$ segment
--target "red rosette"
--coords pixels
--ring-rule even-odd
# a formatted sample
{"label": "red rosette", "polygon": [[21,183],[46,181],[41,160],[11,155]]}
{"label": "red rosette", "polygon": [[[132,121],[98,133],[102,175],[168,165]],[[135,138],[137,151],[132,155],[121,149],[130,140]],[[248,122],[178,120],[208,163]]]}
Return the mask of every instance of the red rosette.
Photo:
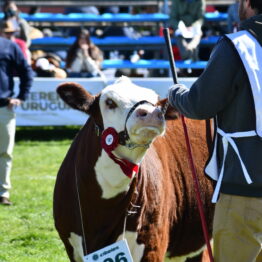
{"label": "red rosette", "polygon": [[117,146],[119,142],[119,137],[117,132],[114,128],[110,127],[106,129],[105,129],[102,134],[101,139],[101,145],[103,149],[107,152],[110,152],[114,150]]}
{"label": "red rosette", "polygon": [[112,152],[117,146],[119,142],[119,136],[117,132],[114,128],[110,127],[106,129],[102,132],[101,139],[101,145],[108,155],[115,163],[119,165],[124,174],[131,179],[134,171],[135,174],[137,174],[139,170],[139,165],[133,163],[127,160],[116,157]]}

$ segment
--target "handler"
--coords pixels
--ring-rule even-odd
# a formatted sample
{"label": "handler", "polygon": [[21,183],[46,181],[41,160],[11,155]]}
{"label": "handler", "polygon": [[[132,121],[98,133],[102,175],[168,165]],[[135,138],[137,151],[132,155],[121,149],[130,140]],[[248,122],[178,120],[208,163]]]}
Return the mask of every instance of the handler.
{"label": "handler", "polygon": [[197,119],[206,119],[215,117],[216,127],[216,134],[213,153],[206,168],[206,173],[217,182],[212,202],[217,202],[216,206],[213,229],[214,247],[214,257],[216,262],[262,262],[262,256],[262,0],[240,0],[239,13],[241,21],[241,30],[236,33],[224,36],[218,43],[212,53],[208,65],[203,73],[190,89],[178,84],[170,88],[169,95],[169,103],[187,117]]}
{"label": "handler", "polygon": [[[32,85],[33,77],[33,73],[31,67],[27,62],[22,52],[17,44],[5,38],[0,37],[0,205],[11,205],[10,198],[10,190],[11,186],[10,177],[12,162],[12,156],[15,139],[16,120],[15,107],[20,105],[26,99]],[[14,81],[13,79],[14,73],[19,77],[20,83],[19,88],[20,90],[17,97],[14,97]]]}

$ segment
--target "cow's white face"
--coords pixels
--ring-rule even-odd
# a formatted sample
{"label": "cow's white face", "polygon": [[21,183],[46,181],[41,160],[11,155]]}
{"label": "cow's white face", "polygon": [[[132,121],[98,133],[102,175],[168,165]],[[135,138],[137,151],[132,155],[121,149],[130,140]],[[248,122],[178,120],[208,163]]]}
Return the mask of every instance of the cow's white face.
{"label": "cow's white face", "polygon": [[139,105],[130,116],[127,121],[126,126],[131,142],[140,145],[150,143],[156,136],[160,135],[164,132],[165,124],[164,118],[160,109],[154,106],[158,100],[158,95],[152,90],[140,87],[132,83],[128,77],[122,77],[115,83],[107,87],[102,91],[100,101],[100,108],[105,129],[109,127],[113,127],[118,132],[125,130],[125,122],[130,109],[138,102],[144,100],[151,102]]}

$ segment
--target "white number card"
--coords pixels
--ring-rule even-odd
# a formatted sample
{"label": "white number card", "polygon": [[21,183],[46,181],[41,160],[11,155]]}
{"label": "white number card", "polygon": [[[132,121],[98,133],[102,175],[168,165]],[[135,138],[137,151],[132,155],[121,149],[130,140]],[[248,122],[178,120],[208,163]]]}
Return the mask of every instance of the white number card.
{"label": "white number card", "polygon": [[91,253],[84,257],[84,262],[133,262],[133,260],[126,240],[125,239],[105,247],[92,253]]}

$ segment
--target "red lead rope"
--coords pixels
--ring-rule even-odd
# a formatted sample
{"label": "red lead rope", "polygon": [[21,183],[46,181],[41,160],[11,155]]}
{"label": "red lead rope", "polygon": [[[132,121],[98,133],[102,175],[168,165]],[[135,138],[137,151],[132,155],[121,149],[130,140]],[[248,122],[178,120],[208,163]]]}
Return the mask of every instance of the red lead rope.
{"label": "red lead rope", "polygon": [[183,115],[181,115],[181,118],[184,131],[187,148],[189,161],[191,167],[194,184],[195,194],[196,194],[198,207],[201,219],[202,227],[205,240],[207,247],[210,260],[210,262],[214,262],[212,251],[210,244],[208,232],[207,227],[206,219],[204,213],[202,200],[200,194],[200,188],[196,170],[194,163],[193,156],[190,144],[189,137],[186,124],[185,121],[185,119]]}
{"label": "red lead rope", "polygon": [[131,162],[124,159],[120,159],[115,156],[112,152],[108,151],[106,151],[109,156],[115,163],[119,165],[124,174],[131,179],[134,171],[135,174],[137,174],[139,170],[139,165],[137,165]]}
{"label": "red lead rope", "polygon": [[[199,183],[197,177],[196,170],[194,164],[193,157],[191,149],[190,144],[187,128],[183,115],[181,115],[181,118],[184,130],[188,154],[189,159],[192,171],[193,179],[195,187],[194,187],[196,194],[198,207],[201,219],[202,227],[208,251],[210,262],[214,262],[208,234],[207,225],[203,209],[203,205],[200,194]],[[172,76],[173,78],[174,84],[178,84],[174,58],[172,48],[170,37],[169,30],[168,28],[164,28],[163,31],[167,47]],[[167,102],[168,104],[168,99]]]}

